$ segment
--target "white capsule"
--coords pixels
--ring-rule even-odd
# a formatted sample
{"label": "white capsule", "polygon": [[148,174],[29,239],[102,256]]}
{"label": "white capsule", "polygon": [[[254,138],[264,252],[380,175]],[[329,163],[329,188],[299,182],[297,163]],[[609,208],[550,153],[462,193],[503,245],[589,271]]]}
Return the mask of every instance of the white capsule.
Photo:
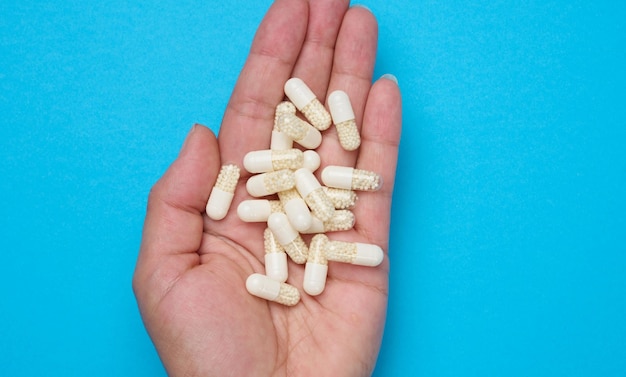
{"label": "white capsule", "polygon": [[351,151],[355,150],[360,146],[361,140],[359,132],[356,124],[355,117],[348,95],[344,91],[336,90],[331,93],[328,98],[328,104],[333,122],[336,127],[339,140],[342,147],[346,150]]}
{"label": "white capsule", "polygon": [[279,192],[278,195],[282,205],[291,225],[298,231],[303,231],[307,229],[311,226],[311,214],[309,208],[296,189],[296,188]]}
{"label": "white capsule", "polygon": [[322,181],[326,186],[351,190],[370,191],[374,191],[379,190],[382,186],[382,180],[381,176],[373,172],[365,170],[342,166],[327,166],[322,172]]}
{"label": "white capsule", "polygon": [[284,213],[273,213],[268,218],[268,227],[270,228],[279,244],[284,247],[286,252],[295,263],[302,264],[306,262],[308,252],[308,248],[297,231],[291,225],[287,217]]}
{"label": "white capsule", "polygon": [[216,182],[210,194],[206,207],[206,212],[209,217],[214,220],[220,220],[225,217],[231,205],[235,190],[240,174],[240,170],[238,166],[233,164],[228,164],[223,166],[222,166],[217,178]]}
{"label": "white capsule", "polygon": [[285,150],[293,148],[293,141],[288,135],[281,131],[277,130],[272,130],[271,134],[270,145],[270,150]]}
{"label": "white capsule", "polygon": [[323,221],[326,221],[331,218],[335,210],[334,206],[331,201],[325,193],[316,177],[315,177],[311,171],[305,168],[302,168],[297,170],[294,174],[296,181],[296,188],[311,210],[313,214]]}
{"label": "white capsule", "polygon": [[328,129],[331,123],[331,116],[307,85],[300,78],[291,78],[285,83],[284,88],[285,93],[298,110],[302,112],[310,123],[317,129],[321,131]]}
{"label": "white capsule", "polygon": [[276,192],[287,190],[294,187],[295,183],[294,173],[288,169],[284,169],[282,170],[274,171],[251,176],[246,183],[246,187],[249,194],[254,197],[260,197],[278,193]]}
{"label": "white capsule", "polygon": [[270,214],[283,211],[282,205],[279,200],[256,199],[254,200],[245,200],[240,203],[237,209],[238,218],[245,222],[266,222]]}
{"label": "white capsule", "polygon": [[321,165],[321,161],[320,157],[318,153],[312,150],[307,150],[303,152],[303,167],[313,172],[317,170],[320,166]]}
{"label": "white capsule", "polygon": [[321,144],[322,136],[320,132],[311,125],[305,121],[292,114],[283,114],[278,117],[277,123],[281,132],[285,134],[294,141],[304,147],[310,149],[315,149]]}
{"label": "white capsule", "polygon": [[311,242],[303,279],[303,288],[306,293],[313,296],[321,294],[325,287],[328,268],[328,263],[325,254],[325,250],[328,239],[324,234],[317,234],[312,238]]}
{"label": "white capsule", "polygon": [[283,247],[276,240],[272,231],[267,227],[264,232],[265,266],[266,275],[272,279],[281,282],[286,282],[288,275],[287,260],[287,256]]}
{"label": "white capsule", "polygon": [[291,285],[274,280],[261,274],[256,273],[249,276],[246,281],[246,288],[250,294],[261,298],[288,306],[296,305],[300,299],[300,295],[297,289]]}
{"label": "white capsule", "polygon": [[333,216],[328,220],[324,222],[314,216],[311,216],[311,226],[307,229],[300,232],[303,234],[311,234],[332,232],[348,230],[353,228],[355,223],[355,215],[349,210],[335,210]]}
{"label": "white capsule", "polygon": [[327,260],[355,264],[353,265],[369,266],[373,267],[378,265],[382,262],[384,255],[382,250],[379,246],[371,244],[346,242],[340,241],[330,241],[326,244],[325,253]]}
{"label": "white capsule", "polygon": [[295,170],[302,167],[304,162],[303,152],[299,149],[277,150],[273,150],[260,150],[247,153],[244,157],[243,165],[246,170],[251,173],[261,173],[286,169],[290,169]]}

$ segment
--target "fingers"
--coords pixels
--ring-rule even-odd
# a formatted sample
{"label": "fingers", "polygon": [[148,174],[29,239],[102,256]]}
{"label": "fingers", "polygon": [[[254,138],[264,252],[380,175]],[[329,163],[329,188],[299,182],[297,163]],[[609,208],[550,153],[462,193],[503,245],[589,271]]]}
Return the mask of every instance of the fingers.
{"label": "fingers", "polygon": [[[338,35],[329,87],[328,94],[335,90],[343,90],[348,94],[355,114],[357,126],[362,124],[365,105],[371,85],[376,56],[378,31],[376,19],[370,11],[362,7],[352,7],[347,12]],[[347,166],[353,166],[356,160],[357,152],[345,152],[340,146],[335,127],[331,127],[325,136],[324,143],[320,148],[320,155],[332,156],[332,164]]]}
{"label": "fingers", "polygon": [[325,99],[332,67],[338,33],[350,1],[324,0],[310,0],[309,5],[309,20],[305,40],[299,55],[297,63],[291,76],[301,78],[311,89],[323,104]]}
{"label": "fingers", "polygon": [[205,126],[195,125],[187,137],[179,155],[161,179],[155,184],[150,193],[141,246],[135,272],[134,285],[138,298],[148,295],[159,295],[166,290],[168,285],[175,280],[185,271],[198,263],[197,251],[200,246],[203,227],[202,214],[215,179],[219,170],[219,152],[215,135]]}
{"label": "fingers", "polygon": [[387,251],[391,201],[393,191],[401,131],[402,115],[401,97],[399,89],[394,77],[384,76],[374,84],[368,96],[363,118],[363,126],[361,131],[362,143],[355,168],[373,171],[381,174],[383,181],[381,190],[374,192],[367,192],[359,193],[359,203],[355,210],[356,219],[366,219],[357,225],[357,230],[371,242],[382,246]]}
{"label": "fingers", "polygon": [[308,13],[308,6],[305,0],[277,0],[271,7],[260,25],[252,45],[249,56],[241,72],[224,115],[219,135],[219,144],[222,151],[222,163],[237,163],[240,167],[244,154],[252,150],[268,149],[275,107],[284,97],[283,85],[290,77],[301,49],[306,33]]}

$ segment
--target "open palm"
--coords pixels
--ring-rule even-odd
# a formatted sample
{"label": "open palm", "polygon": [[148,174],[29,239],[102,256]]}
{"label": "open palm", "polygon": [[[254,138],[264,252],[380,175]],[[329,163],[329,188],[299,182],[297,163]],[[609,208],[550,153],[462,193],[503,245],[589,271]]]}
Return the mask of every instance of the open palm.
{"label": "open palm", "polygon": [[[357,221],[354,230],[329,234],[330,239],[376,244],[388,250],[389,218],[401,123],[400,95],[395,80],[384,78],[371,85],[377,41],[377,23],[369,11],[360,7],[348,8],[349,1],[324,1],[276,0],[261,24],[224,116],[218,140],[205,126],[193,126],[178,158],[151,191],[140,254],[137,263],[133,285],[144,323],[170,375],[233,376],[361,376],[371,374],[378,354],[386,314],[389,264],[388,257],[376,268],[330,262],[326,290],[314,298],[303,293],[301,302],[292,308],[251,296],[245,289],[246,277],[255,272],[263,273],[263,231],[267,224],[241,222],[233,209],[222,221],[211,221],[204,213],[204,207],[221,165],[231,162],[241,166],[246,152],[268,148],[275,107],[284,98],[283,85],[291,76],[303,79],[323,102],[332,90],[341,89],[349,94],[361,131],[362,143],[359,151],[347,152],[340,147],[333,127],[324,132],[324,141],[317,150],[324,164],[352,166],[377,172],[383,176],[383,189],[374,193],[361,193],[354,211]],[[289,262],[289,283],[302,290],[303,266]],[[244,173],[235,194],[233,207],[246,198],[245,181],[249,176]]]}

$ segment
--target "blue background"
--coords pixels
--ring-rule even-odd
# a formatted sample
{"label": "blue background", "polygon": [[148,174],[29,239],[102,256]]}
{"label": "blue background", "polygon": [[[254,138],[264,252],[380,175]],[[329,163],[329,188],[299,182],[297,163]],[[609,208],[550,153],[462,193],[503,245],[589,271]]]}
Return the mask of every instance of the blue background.
{"label": "blue background", "polygon": [[[403,92],[404,124],[393,210],[391,240],[391,291],[386,330],[375,376],[514,376],[626,376],[626,68],[626,7],[614,1],[402,1],[370,0],[365,3],[379,18],[380,36],[376,77],[388,72],[397,75]],[[121,2],[49,1],[0,1],[0,375],[155,376],[166,375],[140,320],[130,285],[139,244],[148,191],[173,159],[193,122],[201,122],[216,130],[257,26],[271,1],[246,2],[200,1]]]}

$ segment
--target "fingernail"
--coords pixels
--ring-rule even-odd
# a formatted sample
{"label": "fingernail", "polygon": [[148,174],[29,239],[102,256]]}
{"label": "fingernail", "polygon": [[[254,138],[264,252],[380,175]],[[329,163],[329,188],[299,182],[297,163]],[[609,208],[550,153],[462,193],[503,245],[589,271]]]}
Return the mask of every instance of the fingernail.
{"label": "fingernail", "polygon": [[388,73],[381,76],[381,79],[387,79],[392,81],[397,84],[398,84],[398,80],[396,76]]}
{"label": "fingernail", "polygon": [[197,123],[195,123],[188,132],[186,137],[181,148],[182,149],[184,149],[188,142],[193,132],[198,128],[199,124]]}
{"label": "fingernail", "polygon": [[370,12],[371,13],[373,13],[371,9],[368,7],[362,4],[355,4],[350,7],[359,7],[364,9]]}

